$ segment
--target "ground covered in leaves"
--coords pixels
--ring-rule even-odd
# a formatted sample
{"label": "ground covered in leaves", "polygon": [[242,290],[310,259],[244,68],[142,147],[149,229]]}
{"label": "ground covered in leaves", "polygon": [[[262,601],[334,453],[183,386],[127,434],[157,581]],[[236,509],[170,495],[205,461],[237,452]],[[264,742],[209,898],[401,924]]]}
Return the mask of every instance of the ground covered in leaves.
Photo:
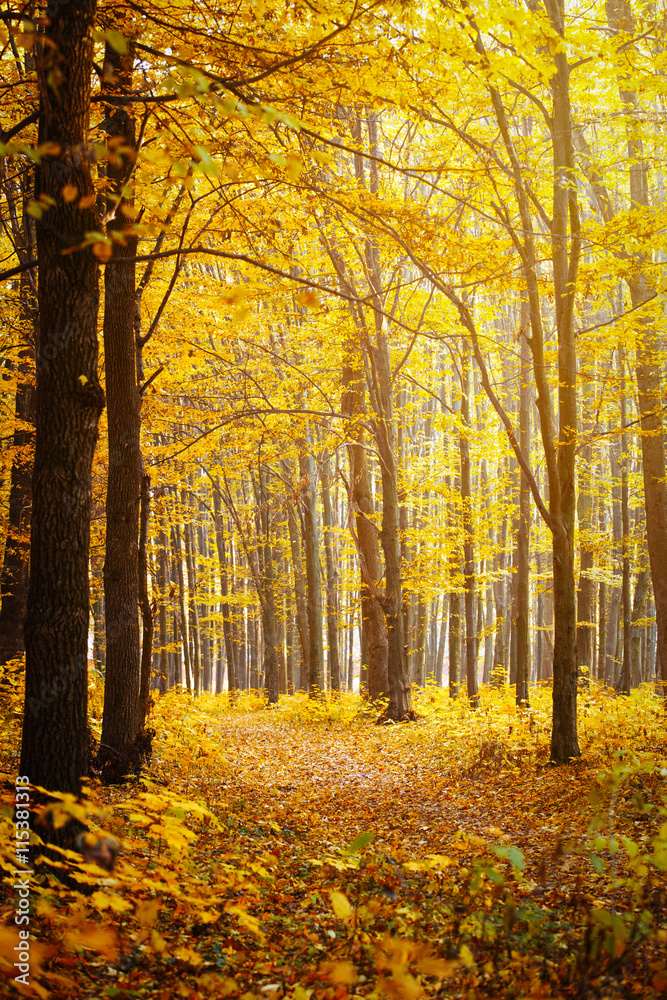
{"label": "ground covered in leaves", "polygon": [[[185,694],[168,695],[154,708],[154,758],[140,779],[108,790],[90,782],[85,814],[96,828],[121,840],[124,851],[111,878],[73,854],[62,859],[69,872],[68,888],[38,875],[32,881],[31,987],[15,986],[12,791],[5,788],[0,823],[3,865],[9,877],[0,891],[0,993],[47,997],[116,998],[224,997],[309,999],[457,997],[540,997],[625,998],[667,995],[667,745],[662,704],[648,688],[619,699],[593,687],[580,693],[581,763],[559,769],[548,766],[550,693],[532,692],[532,709],[518,713],[509,692],[483,691],[479,712],[431,687],[416,694],[417,722],[376,727],[376,715],[355,696],[319,704],[295,695],[269,711],[260,697],[245,695],[231,708],[226,696],[191,699]],[[18,717],[10,698],[4,706],[0,768],[12,788],[17,769]],[[53,814],[57,822],[81,808],[65,797]]]}

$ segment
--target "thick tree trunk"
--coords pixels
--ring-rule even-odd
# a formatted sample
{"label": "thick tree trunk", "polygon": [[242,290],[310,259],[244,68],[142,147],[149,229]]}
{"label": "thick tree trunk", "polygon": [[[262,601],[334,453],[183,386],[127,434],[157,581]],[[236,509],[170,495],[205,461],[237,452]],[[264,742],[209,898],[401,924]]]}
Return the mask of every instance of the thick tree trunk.
{"label": "thick tree trunk", "polygon": [[366,414],[365,400],[366,390],[360,341],[361,330],[357,330],[357,339],[347,344],[347,363],[343,371],[343,388],[341,409],[350,419],[348,454],[350,469],[350,526],[354,528],[359,559],[362,564],[360,587],[361,591],[361,614],[367,652],[368,677],[367,688],[370,701],[385,697],[388,693],[387,659],[388,655],[387,629],[384,614],[376,595],[365,580],[367,576],[377,588],[382,576],[378,532],[373,520],[374,508],[366,449],[364,445],[365,432],[358,422]]}
{"label": "thick tree trunk", "polygon": [[[635,328],[635,371],[638,393],[646,519],[647,542],[656,613],[657,635],[657,654],[663,691],[667,696],[667,557],[665,553],[665,539],[667,535],[667,488],[662,389],[661,381],[663,364],[660,342],[660,324],[647,311],[638,315]],[[631,78],[619,77],[619,89],[626,126],[631,211],[649,208],[648,162],[645,156],[641,134],[642,112],[636,92],[631,89]],[[608,0],[605,4],[608,22],[612,33],[627,32],[630,37],[635,31],[635,21],[629,0]],[[631,276],[626,278],[633,308],[637,309],[653,297],[655,291],[646,275],[640,272],[645,258],[637,254]]]}
{"label": "thick tree trunk", "polygon": [[[30,578],[25,629],[26,659],[26,687],[20,771],[33,783],[51,790],[79,794],[81,777],[88,773],[87,700],[87,652],[89,609],[89,548],[92,460],[104,398],[97,376],[98,263],[90,249],[78,249],[85,241],[85,233],[98,228],[93,207],[80,208],[80,200],[94,198],[86,149],[93,52],[92,32],[96,9],[95,0],[80,0],[75,4],[53,6],[39,51],[40,112],[39,141],[60,147],[58,155],[44,155],[36,166],[36,198],[51,198],[50,208],[37,223],[40,329],[37,348],[36,425]],[[76,192],[76,199],[66,200],[62,190]]]}

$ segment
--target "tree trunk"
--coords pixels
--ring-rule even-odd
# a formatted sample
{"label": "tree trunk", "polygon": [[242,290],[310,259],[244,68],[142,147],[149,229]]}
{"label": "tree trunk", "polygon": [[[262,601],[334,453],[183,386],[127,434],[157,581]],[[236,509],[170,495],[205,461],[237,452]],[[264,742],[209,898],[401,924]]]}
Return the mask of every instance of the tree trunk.
{"label": "tree trunk", "polygon": [[[189,520],[183,525],[186,567],[188,586],[188,604],[189,634],[192,645],[192,653],[191,660],[193,667],[193,691],[195,695],[201,694],[201,651],[200,628],[197,601],[197,576],[194,552],[192,530],[192,524]],[[185,507],[185,496],[183,496],[183,504]]]}
{"label": "tree trunk", "polygon": [[[104,335],[109,454],[106,513],[106,554],[104,570],[107,657],[102,734],[98,763],[106,770],[108,781],[122,777],[122,761],[126,759],[136,765],[137,752],[131,749],[141,728],[148,702],[141,701],[141,650],[140,646],[138,541],[142,476],[140,446],[140,400],[136,377],[135,342],[135,263],[121,261],[136,256],[137,236],[126,235],[122,243],[114,239],[112,250],[113,264],[105,268],[105,286]],[[126,227],[122,211],[133,199],[120,198],[134,164],[135,124],[126,107],[109,103],[106,108],[107,143],[110,153],[106,164],[107,190],[106,212],[114,210],[114,218],[107,224],[107,236]],[[108,43],[105,48],[105,66],[110,68],[103,81],[103,93],[113,97],[127,93],[132,84],[133,48],[121,56]]]}
{"label": "tree trunk", "polygon": [[172,528],[172,545],[176,567],[179,591],[178,597],[179,605],[179,613],[178,620],[183,649],[183,657],[185,673],[185,683],[188,691],[193,692],[188,627],[186,613],[186,594],[183,570],[183,559],[180,532],[180,526],[176,523]]}
{"label": "tree trunk", "polygon": [[229,592],[228,567],[226,553],[224,530],[224,524],[219,489],[214,485],[213,497],[216,546],[218,555],[222,602],[221,601],[222,627],[227,665],[228,689],[232,698],[239,687],[232,624],[232,611],[228,600]]}
{"label": "tree trunk", "polygon": [[[665,539],[667,535],[667,487],[661,377],[663,364],[660,340],[660,324],[647,312],[638,314],[635,327],[636,358],[635,367],[638,395],[646,518],[646,531],[657,624],[657,652],[663,693],[667,694],[667,556],[665,552]],[[645,158],[640,130],[642,114],[636,92],[629,89],[631,80],[620,77],[619,89],[626,125],[631,211],[646,209],[650,206],[648,179],[648,164]],[[632,276],[626,278],[633,308],[637,309],[654,296],[654,290],[645,274],[640,271],[645,258],[637,254]],[[625,0],[608,0],[605,4],[609,26],[613,33],[634,31],[634,20],[630,3]]]}
{"label": "tree trunk", "polygon": [[139,588],[139,602],[142,620],[142,635],[139,710],[139,730],[143,729],[150,708],[150,689],[154,623],[148,584],[148,545],[150,514],[150,475],[144,470],[141,481],[140,524],[138,554]]}
{"label": "tree trunk", "polygon": [[[289,533],[292,569],[294,580],[294,594],[296,609],[296,623],[299,640],[300,653],[299,682],[298,686],[299,690],[307,690],[310,673],[310,640],[308,626],[308,617],[306,597],[306,585],[301,548],[300,531],[297,515],[296,504],[289,498],[287,506],[288,534]],[[284,461],[283,466],[285,473],[289,476],[291,472],[289,465]]]}
{"label": "tree trunk", "polygon": [[266,468],[260,464],[259,471],[259,485],[258,496],[261,528],[263,540],[260,550],[260,586],[259,591],[264,641],[264,681],[269,704],[277,704],[279,696],[279,680],[283,671],[282,650],[278,648],[278,632],[276,620],[275,581],[268,496],[266,485]]}
{"label": "tree trunk", "polygon": [[[527,707],[529,702],[530,654],[530,515],[531,503],[530,488],[525,476],[521,476],[519,488],[519,514],[517,536],[516,616],[515,626],[516,636],[516,705]],[[522,301],[521,328],[519,338],[520,360],[519,379],[520,383],[519,400],[519,420],[520,446],[527,461],[530,461],[530,408],[531,404],[529,348],[526,340],[529,317],[527,302],[524,297]]]}
{"label": "tree trunk", "polygon": [[335,542],[333,517],[330,494],[330,485],[329,458],[325,457],[322,464],[321,483],[323,506],[323,514],[324,540],[326,564],[326,605],[329,671],[331,691],[341,691],[340,662],[338,644],[338,574],[334,546]]}
{"label": "tree trunk", "polygon": [[307,597],[307,617],[308,623],[310,674],[308,682],[308,691],[310,696],[322,696],[325,692],[324,677],[322,618],[322,603],[320,569],[319,540],[320,536],[316,500],[316,479],[315,464],[311,453],[305,450],[299,455],[299,465],[303,488],[302,499],[303,529],[306,569]]}
{"label": "tree trunk", "polygon": [[461,377],[462,381],[461,414],[462,427],[459,436],[463,545],[463,564],[464,586],[466,673],[467,693],[471,708],[476,709],[479,703],[477,678],[476,639],[474,614],[475,606],[475,570],[473,540],[473,522],[470,453],[469,448],[470,422],[469,402],[470,380],[470,370],[468,353],[464,350],[461,360]]}
{"label": "tree trunk", "polygon": [[[34,347],[21,349],[17,375],[18,381],[15,396],[15,417],[17,425],[13,435],[14,454],[11,471],[7,532],[0,584],[0,665],[23,653],[25,649],[24,624],[26,613],[29,576],[29,542],[32,500],[32,486],[34,431],[20,424],[34,424],[35,392],[33,384]],[[33,343],[38,334],[37,323],[37,306],[32,286],[33,277],[23,274],[19,283],[20,310],[23,321],[31,326]],[[31,252],[27,249],[21,257]]]}
{"label": "tree trunk", "polygon": [[343,389],[340,410],[350,418],[350,438],[347,449],[350,469],[349,523],[354,532],[361,568],[361,617],[368,657],[368,696],[371,701],[388,696],[387,658],[388,654],[387,629],[383,610],[375,594],[366,581],[367,576],[378,588],[382,576],[377,527],[372,520],[374,509],[367,455],[364,445],[365,433],[359,422],[366,414],[366,390],[361,349],[362,330],[357,328],[355,340],[348,340],[346,356],[347,362],[343,369]]}
{"label": "tree trunk", "polygon": [[[30,578],[25,629],[26,661],[25,705],[20,769],[34,785],[79,795],[81,776],[88,774],[87,697],[87,656],[89,605],[89,553],[92,460],[104,398],[97,375],[98,262],[90,249],[81,249],[86,233],[97,229],[88,159],[80,151],[86,148],[93,53],[92,33],[96,9],[95,0],[82,0],[75,4],[53,6],[40,48],[38,71],[40,90],[39,143],[54,143],[61,152],[42,157],[36,167],[35,196],[53,199],[49,209],[37,222],[40,330],[36,354],[36,446],[34,467]],[[63,188],[77,191],[77,200],[64,200]],[[80,198],[91,199],[91,207],[80,208]]]}
{"label": "tree trunk", "polygon": [[[622,541],[622,633],[623,637],[620,675],[618,681],[618,689],[626,695],[630,694],[632,677],[631,666],[631,627],[632,613],[631,604],[630,527],[628,466],[629,458],[626,433],[623,429],[620,438],[621,513]],[[622,349],[618,348],[619,379],[621,388],[620,405],[620,428],[626,428],[626,399],[625,366]]]}
{"label": "tree trunk", "polygon": [[157,583],[159,594],[158,622],[160,647],[158,657],[158,668],[160,680],[159,689],[161,694],[165,694],[173,684],[173,679],[170,675],[170,658],[167,650],[168,640],[167,615],[169,580],[168,541],[163,528],[161,526],[158,541],[157,574]]}

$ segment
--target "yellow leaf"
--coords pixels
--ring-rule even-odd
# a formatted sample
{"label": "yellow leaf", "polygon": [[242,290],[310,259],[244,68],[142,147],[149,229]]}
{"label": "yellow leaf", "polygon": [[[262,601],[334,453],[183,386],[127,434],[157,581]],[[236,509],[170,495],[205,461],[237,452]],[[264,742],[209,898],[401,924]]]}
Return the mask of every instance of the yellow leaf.
{"label": "yellow leaf", "polygon": [[132,909],[132,904],[117,894],[108,894],[102,891],[97,891],[90,896],[90,903],[98,910],[103,911],[109,909],[117,913],[127,912]]}
{"label": "yellow leaf", "polygon": [[106,263],[112,256],[112,245],[105,243],[99,242],[94,244],[93,249],[93,253],[102,263]]}
{"label": "yellow leaf", "polygon": [[324,961],[319,967],[318,971],[334,984],[341,985],[351,985],[355,983],[357,979],[357,973],[353,964],[348,961]]}
{"label": "yellow leaf", "polygon": [[155,952],[160,953],[164,952],[167,946],[164,938],[154,929],[151,929],[151,944]]}
{"label": "yellow leaf", "polygon": [[195,967],[202,964],[203,960],[200,954],[193,949],[188,948],[184,946],[179,946],[173,950],[173,956]]}
{"label": "yellow leaf", "polygon": [[466,968],[472,968],[475,963],[472,953],[470,949],[467,945],[463,944],[459,950],[459,954],[461,961]]}
{"label": "yellow leaf", "polygon": [[316,291],[311,289],[307,289],[297,293],[296,297],[299,304],[309,308],[316,308],[319,304],[318,296]]}
{"label": "yellow leaf", "polygon": [[92,923],[83,923],[76,929],[69,932],[65,935],[65,949],[71,951],[85,949],[95,951],[114,962],[118,956],[118,948],[116,932],[110,928],[104,928]]}
{"label": "yellow leaf", "polygon": [[70,203],[77,199],[79,193],[78,189],[75,185],[67,184],[62,187],[61,194],[63,199],[66,203]]}
{"label": "yellow leaf", "polygon": [[460,960],[449,960],[432,957],[425,957],[418,962],[417,966],[419,971],[425,975],[436,978],[446,978],[452,976],[460,966]]}
{"label": "yellow leaf", "polygon": [[81,209],[86,209],[92,206],[95,202],[96,198],[95,194],[90,194],[81,198],[77,206]]}
{"label": "yellow leaf", "polygon": [[337,918],[343,920],[349,920],[352,914],[352,908],[346,896],[341,892],[332,889],[329,894],[333,910]]}

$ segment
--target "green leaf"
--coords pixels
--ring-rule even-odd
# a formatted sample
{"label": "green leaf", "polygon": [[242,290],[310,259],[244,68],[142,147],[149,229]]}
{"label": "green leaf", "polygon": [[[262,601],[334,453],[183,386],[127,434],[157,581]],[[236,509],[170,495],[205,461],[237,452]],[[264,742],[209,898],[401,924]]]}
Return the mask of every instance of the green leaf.
{"label": "green leaf", "polygon": [[525,862],[522,851],[517,848],[509,846],[493,846],[492,849],[498,857],[509,860],[514,868],[522,871],[525,867]]}
{"label": "green leaf", "polygon": [[358,836],[355,840],[344,849],[343,852],[348,855],[358,854],[375,838],[375,831],[366,831]]}

